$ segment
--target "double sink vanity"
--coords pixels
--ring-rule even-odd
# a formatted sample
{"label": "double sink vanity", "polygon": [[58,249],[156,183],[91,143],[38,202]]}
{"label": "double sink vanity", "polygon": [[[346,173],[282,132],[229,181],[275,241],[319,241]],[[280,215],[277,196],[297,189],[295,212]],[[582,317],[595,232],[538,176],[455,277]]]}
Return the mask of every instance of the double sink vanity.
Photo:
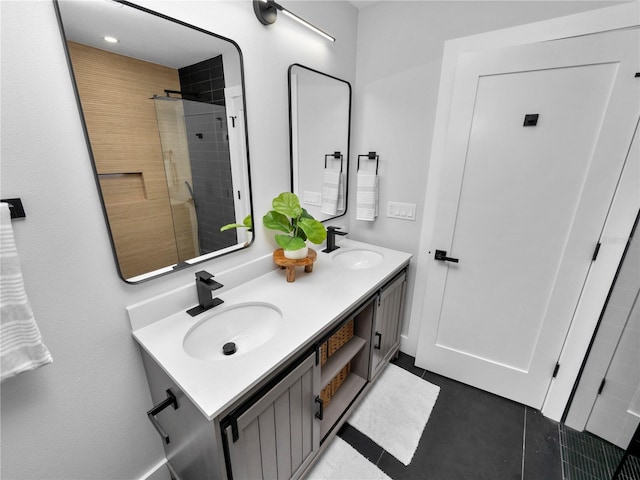
{"label": "double sink vanity", "polygon": [[[215,292],[224,303],[192,318],[186,311],[195,297],[195,284],[175,292],[128,308],[135,339],[139,343],[155,408],[148,414],[162,438],[169,465],[176,478],[299,478],[309,469],[317,456],[364,396],[381,370],[398,351],[409,254],[350,240],[343,240],[340,248],[330,253],[319,253],[313,272],[299,274],[294,283],[286,283],[284,270],[276,268],[269,256],[232,271],[215,276],[226,286]],[[350,327],[350,337],[332,353],[330,344],[344,330]],[[162,319],[158,313],[181,303],[181,310]],[[234,342],[234,353],[230,348],[224,355],[223,346]]]}

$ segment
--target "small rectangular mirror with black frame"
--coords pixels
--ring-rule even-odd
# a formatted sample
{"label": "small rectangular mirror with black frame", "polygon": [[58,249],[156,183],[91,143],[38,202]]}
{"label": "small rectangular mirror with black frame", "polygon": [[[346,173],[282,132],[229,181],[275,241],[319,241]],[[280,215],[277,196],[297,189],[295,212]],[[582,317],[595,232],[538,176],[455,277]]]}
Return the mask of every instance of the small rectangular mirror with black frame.
{"label": "small rectangular mirror with black frame", "polygon": [[315,218],[321,221],[325,221],[347,214],[351,103],[351,87],[348,82],[298,64],[293,64],[288,68],[290,132],[291,189],[300,199],[301,205]]}
{"label": "small rectangular mirror with black frame", "polygon": [[252,213],[242,54],[237,44],[231,40],[125,1],[54,0],[89,151],[119,274],[127,283],[138,283],[250,246],[254,234],[246,229],[219,230],[223,225],[241,222]]}

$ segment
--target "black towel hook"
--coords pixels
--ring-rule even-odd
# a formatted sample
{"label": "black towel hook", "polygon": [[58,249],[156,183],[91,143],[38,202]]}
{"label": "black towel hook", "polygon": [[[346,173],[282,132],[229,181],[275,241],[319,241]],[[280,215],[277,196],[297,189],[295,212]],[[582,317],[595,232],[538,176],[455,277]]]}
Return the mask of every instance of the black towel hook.
{"label": "black towel hook", "polygon": [[340,151],[335,151],[334,153],[325,155],[325,170],[327,167],[327,159],[329,158],[340,159],[340,173],[344,172],[343,171],[343,156]]}
{"label": "black towel hook", "polygon": [[22,203],[21,198],[11,198],[7,199],[1,199],[0,202],[7,203],[9,207],[10,217],[12,220],[18,218],[25,218],[26,214]]}
{"label": "black towel hook", "polygon": [[358,172],[360,169],[359,167],[360,163],[360,159],[361,157],[365,157],[369,160],[375,160],[376,162],[376,168],[375,172],[377,176],[378,172],[379,164],[379,155],[377,155],[375,151],[371,152],[367,154],[358,155],[357,170]]}

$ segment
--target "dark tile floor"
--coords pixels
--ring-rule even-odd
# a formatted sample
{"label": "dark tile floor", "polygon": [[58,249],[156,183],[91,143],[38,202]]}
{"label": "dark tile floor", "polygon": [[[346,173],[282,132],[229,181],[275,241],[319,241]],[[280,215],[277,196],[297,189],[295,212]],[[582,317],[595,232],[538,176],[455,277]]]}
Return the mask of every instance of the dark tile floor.
{"label": "dark tile floor", "polygon": [[401,353],[395,364],[441,387],[439,396],[411,463],[405,466],[364,435],[346,423],[338,434],[394,480],[416,479],[431,480],[563,480],[562,472],[558,423],[545,418],[536,410],[429,372],[414,366],[414,358]]}

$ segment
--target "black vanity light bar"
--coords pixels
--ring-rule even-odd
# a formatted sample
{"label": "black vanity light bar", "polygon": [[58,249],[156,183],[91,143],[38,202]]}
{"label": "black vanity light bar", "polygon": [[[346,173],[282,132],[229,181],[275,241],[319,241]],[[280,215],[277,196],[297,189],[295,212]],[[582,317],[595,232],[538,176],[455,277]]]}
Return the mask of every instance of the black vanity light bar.
{"label": "black vanity light bar", "polygon": [[285,8],[273,0],[253,0],[253,4],[255,15],[262,24],[266,25],[273,24],[277,17],[277,11],[279,11],[313,31],[331,42],[335,42],[336,39],[322,30],[295,14]]}

